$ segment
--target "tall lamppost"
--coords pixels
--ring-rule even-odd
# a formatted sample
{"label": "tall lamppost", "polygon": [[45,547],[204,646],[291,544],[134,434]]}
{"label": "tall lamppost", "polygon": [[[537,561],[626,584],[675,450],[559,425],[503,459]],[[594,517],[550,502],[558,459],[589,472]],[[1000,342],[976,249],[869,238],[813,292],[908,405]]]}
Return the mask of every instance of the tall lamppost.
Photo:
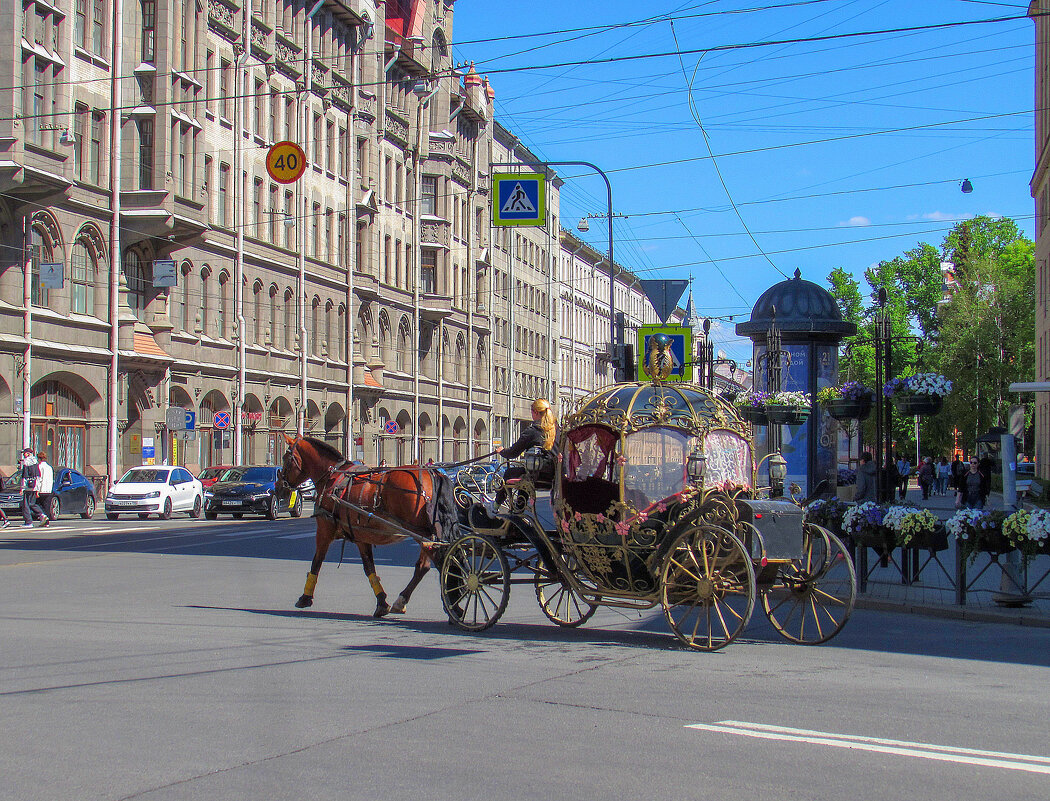
{"label": "tall lamppost", "polygon": [[[790,351],[782,349],[780,331],[776,323],[776,306],[771,309],[770,323],[766,333],[766,351],[756,358],[756,369],[764,362],[766,384],[765,391],[772,396],[781,391],[781,379],[782,361],[786,360],[788,367],[791,363]],[[783,494],[783,483],[786,477],[786,461],[781,453],[782,441],[781,425],[770,421],[767,427],[767,450],[769,454],[770,496],[774,498],[779,497]]]}

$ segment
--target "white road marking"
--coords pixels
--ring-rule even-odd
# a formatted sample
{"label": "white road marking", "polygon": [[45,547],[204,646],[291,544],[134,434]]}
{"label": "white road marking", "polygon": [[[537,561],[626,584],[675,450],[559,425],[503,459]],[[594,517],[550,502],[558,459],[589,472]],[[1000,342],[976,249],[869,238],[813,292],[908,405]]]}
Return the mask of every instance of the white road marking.
{"label": "white road marking", "polygon": [[315,538],[317,532],[311,531],[300,533],[297,534],[283,535],[276,537],[283,540],[288,540],[310,538]]}
{"label": "white road marking", "polygon": [[983,766],[1045,774],[1050,774],[1050,757],[947,746],[864,736],[840,734],[738,721],[727,720],[712,724],[688,724],[686,728],[771,740],[805,743],[904,756],[909,756],[956,763]]}

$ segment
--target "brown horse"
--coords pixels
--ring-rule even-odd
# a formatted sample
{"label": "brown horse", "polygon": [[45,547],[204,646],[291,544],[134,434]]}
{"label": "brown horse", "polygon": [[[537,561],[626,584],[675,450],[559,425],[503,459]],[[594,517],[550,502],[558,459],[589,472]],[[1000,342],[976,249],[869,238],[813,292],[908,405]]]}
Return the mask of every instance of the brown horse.
{"label": "brown horse", "polygon": [[[318,574],[329,547],[337,537],[356,543],[361,555],[363,568],[377,598],[377,606],[372,616],[379,618],[389,613],[403,613],[412,593],[433,562],[437,532],[427,512],[427,504],[435,492],[435,482],[429,470],[415,466],[396,467],[377,470],[353,468],[336,449],[324,442],[310,437],[293,438],[285,434],[289,447],[283,459],[283,481],[296,487],[309,477],[313,482],[317,492],[315,553],[303,592],[294,606],[301,608],[311,607]],[[420,543],[420,554],[411,580],[391,606],[375,569],[373,546],[397,543],[410,536],[406,531],[413,532]]]}

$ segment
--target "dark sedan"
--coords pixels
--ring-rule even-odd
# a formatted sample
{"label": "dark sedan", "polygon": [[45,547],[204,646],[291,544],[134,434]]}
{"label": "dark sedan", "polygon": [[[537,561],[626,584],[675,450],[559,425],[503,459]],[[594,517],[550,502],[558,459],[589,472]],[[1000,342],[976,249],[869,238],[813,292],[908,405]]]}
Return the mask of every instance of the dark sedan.
{"label": "dark sedan", "polygon": [[214,519],[220,514],[232,514],[236,519],[246,514],[261,514],[272,520],[277,518],[280,512],[286,510],[294,517],[300,517],[303,509],[303,495],[279,481],[279,469],[274,466],[240,466],[230,468],[223,474],[221,479],[205,490],[205,515],[207,519]]}
{"label": "dark sedan", "polygon": [[[39,500],[41,506],[50,519],[55,519],[62,513],[77,514],[86,519],[90,519],[94,513],[96,505],[95,491],[91,482],[80,473],[72,469],[59,467],[54,470],[53,493],[41,494]],[[19,471],[4,482],[0,495],[0,506],[6,514],[20,514],[21,504],[21,472]]]}

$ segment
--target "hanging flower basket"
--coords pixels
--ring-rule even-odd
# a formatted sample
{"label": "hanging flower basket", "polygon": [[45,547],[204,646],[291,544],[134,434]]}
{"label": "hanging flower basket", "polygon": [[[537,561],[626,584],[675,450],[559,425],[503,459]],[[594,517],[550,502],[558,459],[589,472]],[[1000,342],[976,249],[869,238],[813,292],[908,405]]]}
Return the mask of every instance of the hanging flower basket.
{"label": "hanging flower basket", "polygon": [[936,414],[941,410],[943,399],[952,391],[952,382],[942,376],[932,373],[921,373],[909,377],[892,379],[885,384],[883,391],[885,397],[890,398],[900,413],[905,416],[926,416]]}
{"label": "hanging flower basket", "polygon": [[842,398],[841,399],[825,402],[824,408],[832,418],[842,421],[852,419],[864,420],[870,415],[872,408],[871,400],[854,400]]}
{"label": "hanging flower basket", "polygon": [[939,413],[943,405],[943,398],[936,395],[896,395],[892,399],[899,413],[904,416],[930,416]]}
{"label": "hanging flower basket", "polygon": [[770,424],[787,425],[793,426],[805,423],[809,416],[809,409],[793,406],[774,404],[770,404],[765,407],[765,414]]}
{"label": "hanging flower basket", "polygon": [[737,408],[743,419],[755,425],[768,425],[769,421],[765,411],[765,407],[741,406]]}

